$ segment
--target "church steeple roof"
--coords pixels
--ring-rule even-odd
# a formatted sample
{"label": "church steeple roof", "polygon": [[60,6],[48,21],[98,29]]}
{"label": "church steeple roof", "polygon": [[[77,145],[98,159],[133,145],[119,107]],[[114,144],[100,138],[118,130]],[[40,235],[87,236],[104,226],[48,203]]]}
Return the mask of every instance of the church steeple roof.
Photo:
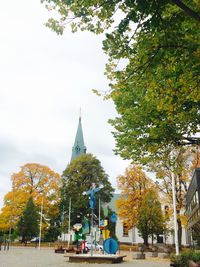
{"label": "church steeple roof", "polygon": [[82,154],[85,154],[86,152],[86,146],[84,145],[84,141],[82,127],[81,120],[81,116],[79,116],[79,121],[77,130],[75,139],[74,146],[73,145],[72,150],[71,161],[75,160],[74,159]]}

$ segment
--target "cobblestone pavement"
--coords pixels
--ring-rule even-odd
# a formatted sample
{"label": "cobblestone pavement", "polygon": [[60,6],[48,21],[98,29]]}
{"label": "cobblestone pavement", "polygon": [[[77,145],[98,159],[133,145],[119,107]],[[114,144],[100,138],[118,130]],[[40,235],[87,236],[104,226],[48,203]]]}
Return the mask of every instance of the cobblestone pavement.
{"label": "cobblestone pavement", "polygon": [[[86,266],[92,267],[97,266],[97,264],[75,263],[69,263],[68,258],[61,254],[55,254],[53,249],[43,248],[39,251],[38,248],[21,248],[11,247],[9,251],[0,251],[0,267],[65,267],[88,267]],[[128,255],[124,262],[119,264],[114,264],[113,267],[169,267],[169,260],[156,259],[136,260],[132,260],[132,253],[126,253],[121,252],[121,254],[128,254]],[[98,266],[103,267],[110,267],[110,264],[98,264]]]}

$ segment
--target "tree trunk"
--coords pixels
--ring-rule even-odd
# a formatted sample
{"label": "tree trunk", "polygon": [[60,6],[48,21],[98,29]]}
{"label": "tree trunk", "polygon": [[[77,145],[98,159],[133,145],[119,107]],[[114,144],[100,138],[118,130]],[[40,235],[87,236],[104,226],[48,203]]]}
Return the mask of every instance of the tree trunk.
{"label": "tree trunk", "polygon": [[25,243],[25,236],[23,234],[22,238],[21,243]]}
{"label": "tree trunk", "polygon": [[[178,240],[179,248],[181,248],[182,238],[182,224],[180,218],[179,218],[177,219],[178,231]],[[178,218],[179,217],[180,217],[179,214],[180,216],[180,211],[177,211]]]}
{"label": "tree trunk", "polygon": [[143,237],[144,243],[144,245],[148,246],[148,235]]}

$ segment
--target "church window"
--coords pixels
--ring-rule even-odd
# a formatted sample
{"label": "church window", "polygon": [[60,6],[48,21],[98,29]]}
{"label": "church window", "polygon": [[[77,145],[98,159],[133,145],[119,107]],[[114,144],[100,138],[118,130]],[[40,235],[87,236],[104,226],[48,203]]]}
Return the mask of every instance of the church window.
{"label": "church window", "polygon": [[127,225],[123,223],[123,236],[124,236],[128,237],[129,235],[129,231]]}

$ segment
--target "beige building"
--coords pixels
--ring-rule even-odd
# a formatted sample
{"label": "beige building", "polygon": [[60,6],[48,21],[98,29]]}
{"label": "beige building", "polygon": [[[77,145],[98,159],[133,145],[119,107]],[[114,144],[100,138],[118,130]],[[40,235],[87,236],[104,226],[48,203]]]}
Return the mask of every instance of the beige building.
{"label": "beige building", "polygon": [[[140,236],[137,228],[135,227],[129,230],[127,228],[119,218],[119,216],[116,225],[116,235],[119,241],[123,243],[136,244],[143,243],[143,239]],[[154,243],[172,244],[174,244],[174,235],[171,233],[170,232],[167,236],[163,235],[159,235],[157,239],[158,240],[154,240]],[[114,194],[113,198],[110,203],[109,206],[111,209],[117,213],[117,208],[115,203],[116,201],[120,196],[120,194]],[[187,246],[189,245],[187,231],[184,227],[182,230],[182,245]],[[170,228],[173,229],[173,222],[169,221]],[[149,239],[149,243],[151,243],[151,239]]]}

